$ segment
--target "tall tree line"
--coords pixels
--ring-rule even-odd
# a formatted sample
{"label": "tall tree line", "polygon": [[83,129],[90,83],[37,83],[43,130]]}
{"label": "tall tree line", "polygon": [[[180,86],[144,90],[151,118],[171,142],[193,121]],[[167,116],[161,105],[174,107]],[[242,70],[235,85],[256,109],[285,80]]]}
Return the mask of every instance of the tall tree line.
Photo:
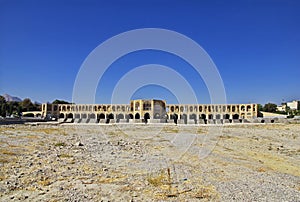
{"label": "tall tree line", "polygon": [[41,110],[41,105],[30,102],[32,101],[28,98],[26,98],[21,102],[17,102],[11,101],[7,102],[3,96],[0,96],[0,116],[4,117],[13,115],[20,116],[22,112],[29,111],[37,111]]}

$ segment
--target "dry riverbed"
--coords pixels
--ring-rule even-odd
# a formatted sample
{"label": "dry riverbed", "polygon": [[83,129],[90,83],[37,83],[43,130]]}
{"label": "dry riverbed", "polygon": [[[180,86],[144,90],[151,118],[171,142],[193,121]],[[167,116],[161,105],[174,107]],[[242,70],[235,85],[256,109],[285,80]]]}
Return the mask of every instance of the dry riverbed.
{"label": "dry riverbed", "polygon": [[173,201],[300,201],[300,124],[253,124],[218,126],[199,126],[151,125],[71,125],[18,125],[0,126],[0,201]]}

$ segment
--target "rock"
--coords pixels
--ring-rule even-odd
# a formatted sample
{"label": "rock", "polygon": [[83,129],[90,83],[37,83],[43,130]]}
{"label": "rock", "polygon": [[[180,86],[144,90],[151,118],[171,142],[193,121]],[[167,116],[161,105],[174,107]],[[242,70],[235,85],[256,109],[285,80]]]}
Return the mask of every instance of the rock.
{"label": "rock", "polygon": [[80,146],[84,146],[83,143],[79,142],[75,145]]}

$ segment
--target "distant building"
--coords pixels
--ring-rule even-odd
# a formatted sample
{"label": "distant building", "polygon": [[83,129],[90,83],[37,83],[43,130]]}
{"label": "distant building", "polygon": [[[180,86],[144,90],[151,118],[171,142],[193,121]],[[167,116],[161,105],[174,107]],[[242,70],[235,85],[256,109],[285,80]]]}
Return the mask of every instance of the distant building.
{"label": "distant building", "polygon": [[292,110],[300,110],[300,101],[294,100],[294,101],[283,103],[281,104],[283,105],[277,106],[277,110],[280,111],[286,111],[287,109],[287,107]]}
{"label": "distant building", "polygon": [[284,103],[281,105],[277,106],[276,110],[277,108],[277,111],[283,112],[286,111],[286,105]]}
{"label": "distant building", "polygon": [[286,103],[287,107],[288,107],[292,110],[299,110],[300,106],[300,101],[299,101],[293,100],[295,101],[288,102]]}

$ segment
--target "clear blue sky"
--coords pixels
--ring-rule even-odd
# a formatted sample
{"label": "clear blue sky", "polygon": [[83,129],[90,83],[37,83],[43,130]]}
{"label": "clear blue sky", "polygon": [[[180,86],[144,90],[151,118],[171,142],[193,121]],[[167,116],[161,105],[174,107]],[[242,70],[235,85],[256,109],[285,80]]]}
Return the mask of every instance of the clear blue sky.
{"label": "clear blue sky", "polygon": [[[131,0],[127,1],[65,0],[0,0],[0,94],[6,93],[23,98],[29,97],[34,101],[45,102],[60,99],[71,101],[74,81],[81,65],[90,52],[100,44],[111,37],[120,33],[134,29],[143,28],[161,28],[173,30],[189,37],[194,40],[203,47],[213,60],[219,70],[225,86],[228,103],[243,103],[254,102],[263,104],[267,102],[279,103],[283,100],[300,99],[300,0],[281,0],[207,1],[203,0],[177,1],[158,0],[151,1]],[[109,92],[120,77],[132,68],[142,64],[156,63],[173,67],[186,76],[193,81],[193,71],[186,71],[184,62],[169,54],[157,51],[140,51],[123,57],[112,65],[103,81],[109,87],[97,91],[96,102],[107,102],[106,96],[110,96]],[[136,92],[134,98],[151,97],[164,98],[170,102],[174,102],[174,98],[171,93],[156,86],[149,86]],[[199,102],[208,103],[209,101],[204,82],[199,82]],[[121,71],[115,66],[121,66],[125,67]]]}

